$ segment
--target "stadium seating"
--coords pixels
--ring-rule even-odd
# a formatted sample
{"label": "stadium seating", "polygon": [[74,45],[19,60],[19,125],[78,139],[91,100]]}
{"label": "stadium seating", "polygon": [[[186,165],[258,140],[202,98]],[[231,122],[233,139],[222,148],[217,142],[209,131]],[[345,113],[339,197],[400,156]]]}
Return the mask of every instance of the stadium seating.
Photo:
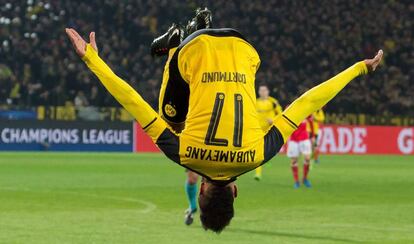
{"label": "stadium seating", "polygon": [[[365,0],[333,1],[337,4],[323,4],[330,1],[307,1],[269,0],[262,4],[256,4],[252,1],[240,1],[230,0],[224,2],[208,1],[208,7],[213,10],[215,27],[234,27],[244,33],[261,54],[262,64],[257,78],[258,82],[267,82],[273,87],[273,94],[284,105],[311,86],[322,81],[356,61],[371,55],[379,48],[383,48],[386,54],[384,68],[380,69],[381,75],[374,75],[360,82],[355,82],[326,108],[328,112],[343,113],[357,113],[387,115],[414,115],[414,91],[411,87],[414,70],[409,68],[414,64],[414,53],[410,52],[413,42],[413,19],[409,17],[414,7],[411,0],[389,1],[384,5],[375,0]],[[186,23],[197,6],[194,1],[117,1],[113,0],[99,1],[63,1],[15,0],[0,6],[0,94],[0,104],[27,106],[47,105],[64,106],[66,102],[80,101],[82,106],[118,106],[111,96],[101,87],[97,81],[77,59],[64,33],[64,27],[72,26],[84,34],[96,30],[101,54],[111,65],[119,75],[126,79],[143,94],[145,99],[156,107],[163,66],[163,59],[153,59],[149,54],[149,45],[153,38],[167,29],[172,21]]]}

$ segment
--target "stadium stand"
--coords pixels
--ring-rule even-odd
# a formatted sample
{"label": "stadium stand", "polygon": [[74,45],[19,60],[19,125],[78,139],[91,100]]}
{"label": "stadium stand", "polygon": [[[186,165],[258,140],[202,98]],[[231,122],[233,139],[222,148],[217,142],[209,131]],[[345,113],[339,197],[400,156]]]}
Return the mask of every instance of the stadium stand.
{"label": "stadium stand", "polygon": [[[414,42],[413,31],[414,4],[411,0],[389,1],[382,5],[375,0],[352,0],[346,1],[334,0],[310,1],[269,0],[262,4],[246,0],[240,1],[230,0],[225,2],[207,1],[207,5],[213,12],[215,27],[232,27],[240,30],[254,45],[261,55],[262,63],[257,80],[269,83],[273,88],[272,94],[284,105],[313,85],[326,79],[359,59],[370,56],[379,48],[383,48],[386,54],[384,68],[378,71],[382,73],[354,83],[325,109],[332,113],[358,113],[389,116],[401,115],[414,116],[414,101],[413,76],[414,54],[411,50]],[[146,100],[156,107],[164,60],[150,57],[149,45],[154,37],[166,30],[173,20],[185,24],[201,1],[171,1],[159,0],[153,1],[133,0],[117,1],[113,0],[97,1],[32,0],[6,0],[0,7],[0,104],[5,106],[30,107],[47,105],[69,107],[69,118],[73,118],[70,107],[75,106],[79,116],[88,116],[83,119],[96,119],[100,116],[98,107],[117,107],[118,105],[76,57],[64,32],[65,26],[72,26],[84,34],[93,30],[97,32],[98,43],[101,54],[120,76],[128,80],[132,86],[141,92]],[[324,4],[333,1],[337,4]]]}

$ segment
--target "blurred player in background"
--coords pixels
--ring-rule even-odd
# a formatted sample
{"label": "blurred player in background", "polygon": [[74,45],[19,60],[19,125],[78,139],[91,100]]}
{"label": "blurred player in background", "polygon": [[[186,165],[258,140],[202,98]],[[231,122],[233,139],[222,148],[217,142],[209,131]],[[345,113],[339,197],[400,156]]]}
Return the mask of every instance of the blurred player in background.
{"label": "blurred player in background", "polygon": [[303,121],[290,137],[287,144],[287,155],[291,161],[291,167],[293,175],[294,181],[294,188],[300,188],[298,160],[302,154],[304,158],[303,169],[303,175],[302,182],[307,188],[311,187],[311,183],[308,179],[308,174],[309,172],[312,148],[310,137],[307,131],[307,127],[308,125],[312,126],[312,122],[309,116],[305,121]]}
{"label": "blurred player in background", "polygon": [[325,120],[325,115],[323,111],[323,109],[319,109],[312,114],[311,119],[311,123],[308,123],[308,133],[309,133],[312,144],[312,156],[315,163],[319,163],[319,147],[318,143],[320,127],[323,123]]}
{"label": "blurred player in background", "polygon": [[[170,62],[177,48],[184,38],[198,30],[212,28],[212,16],[211,11],[206,8],[202,9],[196,9],[195,17],[191,19],[185,27],[175,23],[170,27],[166,33],[154,39],[151,45],[151,55],[161,57],[168,56],[165,66],[163,76],[159,98],[159,114],[171,127],[177,134],[181,132],[185,126],[185,121],[188,110],[188,87],[173,85],[178,83],[176,74],[170,74]],[[197,211],[197,184],[199,175],[188,169],[186,171],[187,177],[185,183],[185,190],[189,206],[185,211],[185,224],[190,225],[193,223],[194,215]]]}
{"label": "blurred player in background", "polygon": [[[268,85],[264,83],[261,83],[258,88],[258,94],[259,96],[256,101],[256,106],[260,121],[260,125],[265,133],[272,125],[274,120],[278,115],[282,114],[282,108],[277,100],[269,95],[270,91]],[[255,175],[254,179],[260,180],[262,176],[262,166],[255,169]]]}

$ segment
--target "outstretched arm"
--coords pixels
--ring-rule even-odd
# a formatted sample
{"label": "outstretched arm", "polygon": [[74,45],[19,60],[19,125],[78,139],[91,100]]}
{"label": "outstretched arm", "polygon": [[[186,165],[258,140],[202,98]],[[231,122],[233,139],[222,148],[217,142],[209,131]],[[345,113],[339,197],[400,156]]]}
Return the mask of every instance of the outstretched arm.
{"label": "outstretched arm", "polygon": [[317,110],[321,108],[337,95],[345,86],[355,78],[361,75],[366,74],[370,71],[374,71],[382,59],[383,53],[381,49],[374,58],[359,62],[338,74],[332,78],[309,90],[293,102],[288,108],[283,111],[282,116],[280,116],[275,120],[274,124],[282,134],[285,141],[293,132],[304,119]]}
{"label": "outstretched arm", "polygon": [[151,107],[129,84],[116,75],[102,59],[98,55],[94,32],[90,33],[90,44],[86,43],[80,35],[73,29],[66,29],[66,32],[74,47],[76,52],[82,59],[88,67],[98,78],[105,87],[115,98],[138,122],[144,129],[149,129],[150,125],[154,129],[147,131],[154,141],[165,128],[165,123],[163,123],[162,119],[158,119],[158,115]]}

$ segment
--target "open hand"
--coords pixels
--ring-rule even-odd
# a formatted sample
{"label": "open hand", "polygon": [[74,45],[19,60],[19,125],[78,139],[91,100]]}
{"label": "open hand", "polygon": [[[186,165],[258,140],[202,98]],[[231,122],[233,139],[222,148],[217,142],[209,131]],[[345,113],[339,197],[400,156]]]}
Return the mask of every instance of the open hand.
{"label": "open hand", "polygon": [[[75,49],[76,53],[81,57],[85,56],[87,43],[86,42],[78,33],[77,31],[72,28],[66,28],[65,30],[72,44]],[[89,35],[90,44],[92,48],[96,51],[98,51],[95,38],[95,32],[91,32]]]}
{"label": "open hand", "polygon": [[379,50],[374,58],[370,59],[368,59],[364,60],[369,72],[371,72],[375,71],[377,67],[380,63],[382,59],[383,55],[383,50]]}

